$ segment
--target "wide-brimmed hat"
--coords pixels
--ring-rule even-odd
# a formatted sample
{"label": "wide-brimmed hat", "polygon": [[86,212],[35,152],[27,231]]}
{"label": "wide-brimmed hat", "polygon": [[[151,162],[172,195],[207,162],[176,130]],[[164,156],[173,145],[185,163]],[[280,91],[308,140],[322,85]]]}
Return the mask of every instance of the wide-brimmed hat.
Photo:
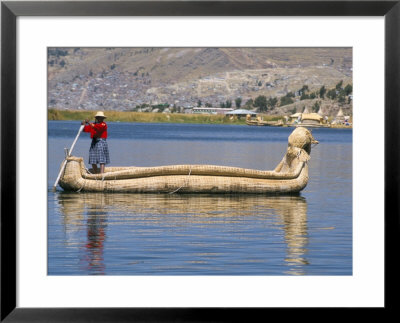
{"label": "wide-brimmed hat", "polygon": [[98,117],[107,118],[102,111],[98,111],[95,116],[96,117]]}

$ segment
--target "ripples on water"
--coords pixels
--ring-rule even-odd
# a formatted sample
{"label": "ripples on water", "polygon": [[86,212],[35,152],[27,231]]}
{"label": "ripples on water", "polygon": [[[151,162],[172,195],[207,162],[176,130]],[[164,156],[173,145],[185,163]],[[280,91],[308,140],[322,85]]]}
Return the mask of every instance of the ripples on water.
{"label": "ripples on water", "polygon": [[[311,154],[309,184],[300,196],[224,195],[137,194],[117,194],[49,192],[49,224],[48,271],[50,275],[309,275],[351,275],[352,271],[351,132],[332,132],[333,129],[316,129],[313,134],[321,143]],[[109,140],[113,165],[153,165],[185,163],[208,163],[271,170],[282,157],[287,145],[287,137],[293,129],[259,127],[183,125],[157,125],[111,124],[115,130]],[[75,123],[49,122],[49,189],[54,181],[63,157],[63,149],[76,134]],[[81,137],[74,154],[86,158],[89,140]]]}

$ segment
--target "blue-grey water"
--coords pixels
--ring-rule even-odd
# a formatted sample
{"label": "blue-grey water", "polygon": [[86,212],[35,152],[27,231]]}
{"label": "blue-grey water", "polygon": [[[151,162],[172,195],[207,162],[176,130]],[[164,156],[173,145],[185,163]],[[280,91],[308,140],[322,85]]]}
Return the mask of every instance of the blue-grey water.
{"label": "blue-grey water", "polygon": [[[55,193],[51,190],[64,157],[64,147],[70,147],[80,126],[80,122],[64,121],[48,121],[48,275],[352,275],[352,129],[312,129],[313,135],[321,143],[313,148],[309,162],[310,178],[307,187],[297,196],[233,195],[135,194],[65,193],[59,187]],[[225,125],[110,123],[108,141],[111,157],[111,166],[152,166],[176,164],[212,164],[269,170],[275,168],[287,149],[287,139],[293,128],[235,126]],[[90,141],[88,134],[82,133],[72,155],[84,157],[87,164]]]}

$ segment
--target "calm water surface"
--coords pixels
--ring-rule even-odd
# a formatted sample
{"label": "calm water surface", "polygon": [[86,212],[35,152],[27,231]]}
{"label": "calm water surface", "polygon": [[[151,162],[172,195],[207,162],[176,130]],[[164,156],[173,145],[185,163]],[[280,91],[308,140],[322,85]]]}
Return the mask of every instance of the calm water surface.
{"label": "calm water surface", "polygon": [[[228,195],[133,194],[67,193],[60,188],[55,193],[51,190],[64,157],[63,147],[70,147],[80,126],[79,122],[49,121],[48,129],[48,275],[352,275],[352,129],[312,129],[313,135],[320,142],[311,153],[309,183],[299,196]],[[287,139],[293,128],[258,127],[218,125],[110,123],[108,143],[111,155],[111,166],[154,166],[174,164],[212,164],[270,170],[276,166],[286,151]],[[73,155],[84,157],[87,164],[90,141],[88,134],[83,133],[75,146]]]}

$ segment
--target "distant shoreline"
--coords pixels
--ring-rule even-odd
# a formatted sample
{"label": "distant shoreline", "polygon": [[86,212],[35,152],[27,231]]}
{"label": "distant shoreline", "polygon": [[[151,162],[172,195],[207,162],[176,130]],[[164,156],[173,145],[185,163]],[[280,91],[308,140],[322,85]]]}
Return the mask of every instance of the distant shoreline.
{"label": "distant shoreline", "polygon": [[[193,114],[173,113],[159,113],[145,112],[123,111],[105,111],[104,112],[107,117],[107,121],[116,122],[159,123],[206,124],[215,124],[238,125],[246,125],[246,121],[244,117],[240,118],[231,118],[224,115]],[[95,110],[68,110],[48,109],[48,120],[59,121],[81,121],[87,119],[94,120]],[[272,121],[283,120],[284,116],[277,116],[263,115],[263,119],[266,121]],[[353,128],[350,126],[332,125],[332,128]]]}
{"label": "distant shoreline", "polygon": [[[245,125],[246,123],[244,117],[239,119],[235,118],[231,119],[224,115],[200,114],[167,113],[138,112],[127,111],[103,111],[107,117],[107,121],[118,122],[158,123],[181,123],[204,124],[222,124]],[[94,120],[95,111],[91,110],[64,110],[48,109],[48,120],[83,120],[85,119]],[[272,117],[266,119],[268,120],[277,120],[282,117]]]}

